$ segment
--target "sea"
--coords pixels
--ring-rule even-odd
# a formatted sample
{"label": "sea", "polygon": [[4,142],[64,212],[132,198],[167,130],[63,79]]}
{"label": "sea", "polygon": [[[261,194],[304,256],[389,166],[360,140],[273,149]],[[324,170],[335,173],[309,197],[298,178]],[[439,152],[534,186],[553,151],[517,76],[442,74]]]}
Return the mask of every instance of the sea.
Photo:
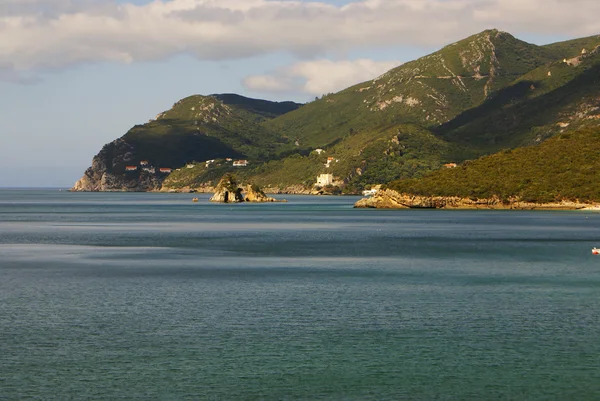
{"label": "sea", "polygon": [[592,211],[384,210],[352,208],[358,197],[277,196],[287,203],[245,204],[211,204],[207,195],[151,193],[74,193],[56,189],[0,189],[0,400],[600,400],[600,256],[592,256],[591,247],[600,246],[600,213]]}

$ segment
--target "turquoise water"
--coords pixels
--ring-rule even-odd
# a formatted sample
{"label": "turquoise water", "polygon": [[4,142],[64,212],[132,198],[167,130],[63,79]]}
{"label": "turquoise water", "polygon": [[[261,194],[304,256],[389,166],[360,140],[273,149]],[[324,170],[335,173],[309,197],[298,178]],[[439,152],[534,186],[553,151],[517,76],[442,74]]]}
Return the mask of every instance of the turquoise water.
{"label": "turquoise water", "polygon": [[600,400],[600,257],[591,256],[590,248],[600,245],[600,214],[591,212],[423,211],[354,210],[355,197],[313,197],[287,196],[288,203],[248,205],[214,205],[203,194],[197,204],[187,194],[87,194],[42,190],[0,190],[0,399],[65,399],[364,400],[452,400],[513,399]]}

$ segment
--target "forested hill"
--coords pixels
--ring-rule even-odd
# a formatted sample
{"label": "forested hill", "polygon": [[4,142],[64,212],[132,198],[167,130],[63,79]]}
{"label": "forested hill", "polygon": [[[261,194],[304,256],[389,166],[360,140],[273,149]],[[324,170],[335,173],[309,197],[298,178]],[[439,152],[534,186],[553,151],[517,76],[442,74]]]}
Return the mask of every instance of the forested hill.
{"label": "forested hill", "polygon": [[[542,46],[526,43],[503,31],[487,30],[445,47],[436,52],[393,69],[381,76],[303,105],[292,102],[273,102],[229,94],[204,96],[196,95],[180,100],[171,108],[145,124],[135,126],[120,138],[106,145],[94,158],[91,166],[73,189],[78,190],[180,190],[211,186],[225,173],[236,171],[242,179],[275,189],[299,188],[302,192],[312,188],[319,174],[332,174],[335,185],[341,192],[356,193],[375,184],[384,184],[395,180],[418,178],[449,163],[460,163],[506,149],[538,145],[557,135],[597,127],[600,122],[600,35]],[[236,168],[232,163],[237,159],[246,160],[243,168]]]}
{"label": "forested hill", "polygon": [[497,197],[504,199],[518,197],[524,201],[542,203],[564,201],[600,201],[600,129],[587,128],[555,136],[539,145],[503,151],[486,157],[467,162],[456,168],[441,169],[421,179],[400,180],[389,184],[389,188],[401,193],[430,196],[454,196],[478,199]]}

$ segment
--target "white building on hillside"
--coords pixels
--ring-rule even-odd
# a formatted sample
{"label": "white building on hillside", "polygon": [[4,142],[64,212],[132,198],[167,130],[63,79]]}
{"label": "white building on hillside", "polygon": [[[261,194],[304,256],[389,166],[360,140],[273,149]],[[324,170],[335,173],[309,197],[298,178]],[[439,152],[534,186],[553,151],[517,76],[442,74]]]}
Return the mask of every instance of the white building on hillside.
{"label": "white building on hillside", "polygon": [[317,181],[315,185],[319,186],[323,186],[332,185],[333,183],[333,174],[322,174],[317,177]]}

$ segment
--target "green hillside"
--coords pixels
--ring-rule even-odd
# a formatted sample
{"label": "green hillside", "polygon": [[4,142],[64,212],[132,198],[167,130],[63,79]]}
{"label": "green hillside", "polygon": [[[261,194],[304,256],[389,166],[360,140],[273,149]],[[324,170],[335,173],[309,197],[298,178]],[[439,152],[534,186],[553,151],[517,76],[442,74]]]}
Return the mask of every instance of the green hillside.
{"label": "green hillside", "polygon": [[[259,122],[275,139],[280,135],[279,149],[289,151],[291,142],[295,145],[291,156],[253,164],[251,168],[238,169],[237,174],[262,186],[287,187],[295,185],[312,186],[319,174],[330,173],[345,183],[345,192],[357,192],[373,184],[389,182],[401,178],[419,177],[447,162],[459,162],[506,148],[538,143],[564,130],[565,123],[571,128],[586,124],[587,112],[594,108],[594,95],[598,93],[597,70],[598,55],[591,50],[575,67],[555,58],[583,44],[593,44],[594,37],[545,47],[540,47],[520,41],[505,33],[491,29],[448,46],[433,54],[401,66],[376,79],[324,97],[273,119]],[[194,186],[218,179],[221,174],[234,169],[224,161],[193,173],[189,171],[175,172],[165,183],[171,187]],[[454,118],[442,124],[432,119],[433,112],[440,112],[440,119]],[[333,157],[336,161],[325,168],[326,157]],[[313,151],[321,147],[326,151],[319,155]]]}
{"label": "green hillside", "polygon": [[[365,131],[348,136],[336,144],[326,148],[324,153],[319,155],[313,151],[309,156],[295,156],[279,161],[274,161],[266,164],[252,174],[252,180],[261,185],[274,184],[278,186],[288,186],[297,183],[312,185],[318,174],[330,173],[346,182],[345,192],[357,193],[372,184],[388,182],[401,177],[405,178],[421,176],[433,169],[437,169],[446,162],[455,149],[426,130],[415,125],[402,125],[374,131]],[[327,168],[325,165],[330,157],[334,159]]]}
{"label": "green hillside", "polygon": [[[209,181],[215,182],[226,172],[235,171],[237,176],[244,180],[248,180],[262,187],[286,188],[296,185],[312,187],[318,175],[331,173],[345,182],[344,192],[357,193],[375,183],[384,183],[400,178],[419,177],[453,160],[457,153],[462,152],[462,159],[478,155],[463,148],[460,149],[440,139],[427,130],[415,125],[401,125],[375,131],[366,131],[347,136],[335,144],[325,148],[321,152],[313,151],[306,155],[297,154],[281,159],[241,169],[234,168],[224,160],[218,160],[209,166],[198,166],[193,169],[184,169],[172,173],[164,183],[170,188],[195,187]],[[329,158],[334,159],[327,164]]]}
{"label": "green hillside", "polygon": [[[402,65],[374,79],[322,97],[305,105],[289,102],[271,102],[230,94],[188,97],[177,102],[172,108],[145,124],[134,127],[118,141],[109,144],[97,155],[77,188],[119,188],[119,183],[127,181],[127,188],[147,188],[134,182],[150,177],[167,188],[201,187],[215,183],[225,173],[235,171],[240,179],[252,181],[263,187],[285,187],[312,188],[318,174],[331,173],[346,193],[355,193],[374,184],[421,177],[449,162],[459,163],[506,149],[540,144],[556,135],[597,126],[600,122],[600,35],[543,46],[530,45],[502,31],[488,30],[447,46],[432,54]],[[125,172],[125,166],[138,166],[141,160],[148,160],[152,166],[175,168],[168,178],[147,168]],[[248,167],[235,168],[230,159],[248,159]]]}
{"label": "green hillside", "polygon": [[291,102],[280,103],[246,98],[238,95],[223,95],[201,96],[197,95],[180,100],[169,110],[161,114],[146,124],[134,127],[122,138],[136,149],[136,158],[140,160],[149,160],[153,165],[177,167],[194,160],[199,161],[226,157],[237,158],[243,157],[258,160],[267,160],[294,149],[294,144],[275,132],[263,127],[262,122],[297,108],[301,105]]}
{"label": "green hillside", "polygon": [[553,60],[551,52],[539,47],[519,40],[507,33],[494,30],[488,30],[443,48],[439,51],[396,68],[371,81],[354,86],[335,94],[329,94],[295,111],[286,114],[267,122],[266,126],[298,141],[303,147],[310,148],[326,146],[334,141],[351,133],[394,125],[412,123],[431,128],[450,120],[460,113],[482,103],[489,95],[502,88],[529,71]]}
{"label": "green hillside", "polygon": [[451,142],[478,148],[483,152],[488,152],[538,143],[562,131],[565,126],[572,128],[589,124],[595,124],[597,120],[588,118],[596,114],[596,107],[600,106],[600,53],[597,49],[580,58],[577,65],[569,65],[560,60],[538,68],[522,76],[511,85],[499,91],[479,107],[466,111],[453,120],[434,129],[437,134]]}
{"label": "green hillside", "polygon": [[455,196],[475,198],[489,198],[495,196],[505,199],[516,196],[525,201],[536,202],[548,202],[564,200],[600,201],[600,126],[561,134],[544,142],[540,145],[509,150],[468,162],[454,169],[441,169],[419,180],[401,180],[388,184],[389,188],[402,193],[430,196]]}

